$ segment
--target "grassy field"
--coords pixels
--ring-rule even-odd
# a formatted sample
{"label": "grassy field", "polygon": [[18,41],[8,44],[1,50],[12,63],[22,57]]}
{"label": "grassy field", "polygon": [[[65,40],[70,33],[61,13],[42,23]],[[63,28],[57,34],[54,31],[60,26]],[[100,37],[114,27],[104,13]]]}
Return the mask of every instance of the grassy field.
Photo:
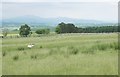
{"label": "grassy field", "polygon": [[[3,75],[29,75],[27,74],[32,75],[118,75],[118,46],[117,41],[118,43],[118,37],[117,33],[109,33],[99,34],[95,33],[83,34],[78,33],[74,34],[64,34],[56,35],[58,34],[47,36],[37,37],[17,38],[6,38],[2,40],[2,57],[3,55],[2,62],[3,66],[2,71]],[[27,48],[27,45],[31,43],[33,43],[36,45],[31,49]]]}

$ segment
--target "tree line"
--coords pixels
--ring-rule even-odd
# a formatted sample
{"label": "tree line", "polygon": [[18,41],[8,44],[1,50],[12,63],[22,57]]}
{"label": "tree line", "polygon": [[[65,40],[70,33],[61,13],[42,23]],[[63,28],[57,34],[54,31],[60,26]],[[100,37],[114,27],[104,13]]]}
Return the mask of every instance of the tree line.
{"label": "tree line", "polygon": [[[59,23],[55,29],[55,31],[57,34],[66,33],[105,33],[116,32],[120,32],[118,30],[118,26],[105,26],[93,27],[89,27],[81,28],[77,27],[73,24],[71,23],[67,23],[67,24],[63,22],[62,22],[60,23]],[[32,33],[30,26],[26,24],[22,25],[21,26],[19,29],[19,35],[22,37],[26,37],[31,35]],[[34,32],[37,34],[49,34],[50,33],[50,29],[46,28],[48,29],[39,29]],[[6,37],[8,33],[8,29],[3,29],[2,31],[3,37]]]}
{"label": "tree line", "polygon": [[66,24],[62,22],[61,24],[60,22],[56,28],[55,32],[59,34],[62,33],[107,33],[114,32],[118,32],[118,26],[106,26],[92,27],[87,27],[83,28],[75,27],[75,25],[71,23]]}

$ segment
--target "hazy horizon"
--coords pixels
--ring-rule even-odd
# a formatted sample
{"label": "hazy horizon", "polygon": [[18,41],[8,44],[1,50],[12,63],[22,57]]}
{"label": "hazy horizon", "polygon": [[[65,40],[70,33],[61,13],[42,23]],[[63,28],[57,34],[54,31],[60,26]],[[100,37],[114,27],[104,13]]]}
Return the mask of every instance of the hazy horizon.
{"label": "hazy horizon", "polygon": [[2,17],[0,18],[6,19],[18,17],[23,16],[35,16],[43,18],[54,18],[63,17],[79,19],[88,19],[104,21],[110,21],[117,22],[118,18],[117,19],[118,15],[118,9],[117,4],[109,2],[98,2],[100,3],[96,2],[44,2],[34,3],[36,2],[30,3],[26,3],[12,2],[14,3],[8,2],[3,2],[2,5]]}

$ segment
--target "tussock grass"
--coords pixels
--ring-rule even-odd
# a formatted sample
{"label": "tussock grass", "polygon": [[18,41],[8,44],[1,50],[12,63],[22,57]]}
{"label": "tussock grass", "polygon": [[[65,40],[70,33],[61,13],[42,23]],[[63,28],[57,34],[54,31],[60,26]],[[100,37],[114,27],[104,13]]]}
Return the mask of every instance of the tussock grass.
{"label": "tussock grass", "polygon": [[43,48],[43,46],[40,46],[40,48]]}
{"label": "tussock grass", "polygon": [[19,55],[15,55],[14,57],[13,55],[13,60],[16,61],[19,59]]}
{"label": "tussock grass", "polygon": [[31,59],[37,59],[37,55],[31,55]]}
{"label": "tussock grass", "polygon": [[18,47],[18,50],[21,51],[25,50],[25,48],[23,47]]}
{"label": "tussock grass", "polygon": [[79,51],[76,47],[70,46],[68,48],[68,53],[71,54],[75,55],[78,54]]}
{"label": "tussock grass", "polygon": [[6,52],[2,52],[2,55],[3,57],[6,56]]}

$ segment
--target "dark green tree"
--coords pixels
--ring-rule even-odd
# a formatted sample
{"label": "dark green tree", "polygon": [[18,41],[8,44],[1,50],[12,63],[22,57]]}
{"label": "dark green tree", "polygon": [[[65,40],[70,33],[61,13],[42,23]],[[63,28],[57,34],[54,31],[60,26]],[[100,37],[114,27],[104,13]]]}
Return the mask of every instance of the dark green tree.
{"label": "dark green tree", "polygon": [[66,24],[63,22],[62,22],[58,24],[58,26],[60,29],[60,33],[66,33]]}
{"label": "dark green tree", "polygon": [[55,30],[56,33],[59,34],[61,33],[61,29],[58,25]]}
{"label": "dark green tree", "polygon": [[26,24],[22,25],[21,26],[19,29],[19,35],[22,37],[27,37],[31,32],[31,31],[30,27]]}
{"label": "dark green tree", "polygon": [[77,33],[78,32],[78,28],[77,27],[76,28],[74,24],[70,23],[66,24],[62,22],[63,23],[59,23],[55,30],[55,32],[59,34],[60,33]]}

